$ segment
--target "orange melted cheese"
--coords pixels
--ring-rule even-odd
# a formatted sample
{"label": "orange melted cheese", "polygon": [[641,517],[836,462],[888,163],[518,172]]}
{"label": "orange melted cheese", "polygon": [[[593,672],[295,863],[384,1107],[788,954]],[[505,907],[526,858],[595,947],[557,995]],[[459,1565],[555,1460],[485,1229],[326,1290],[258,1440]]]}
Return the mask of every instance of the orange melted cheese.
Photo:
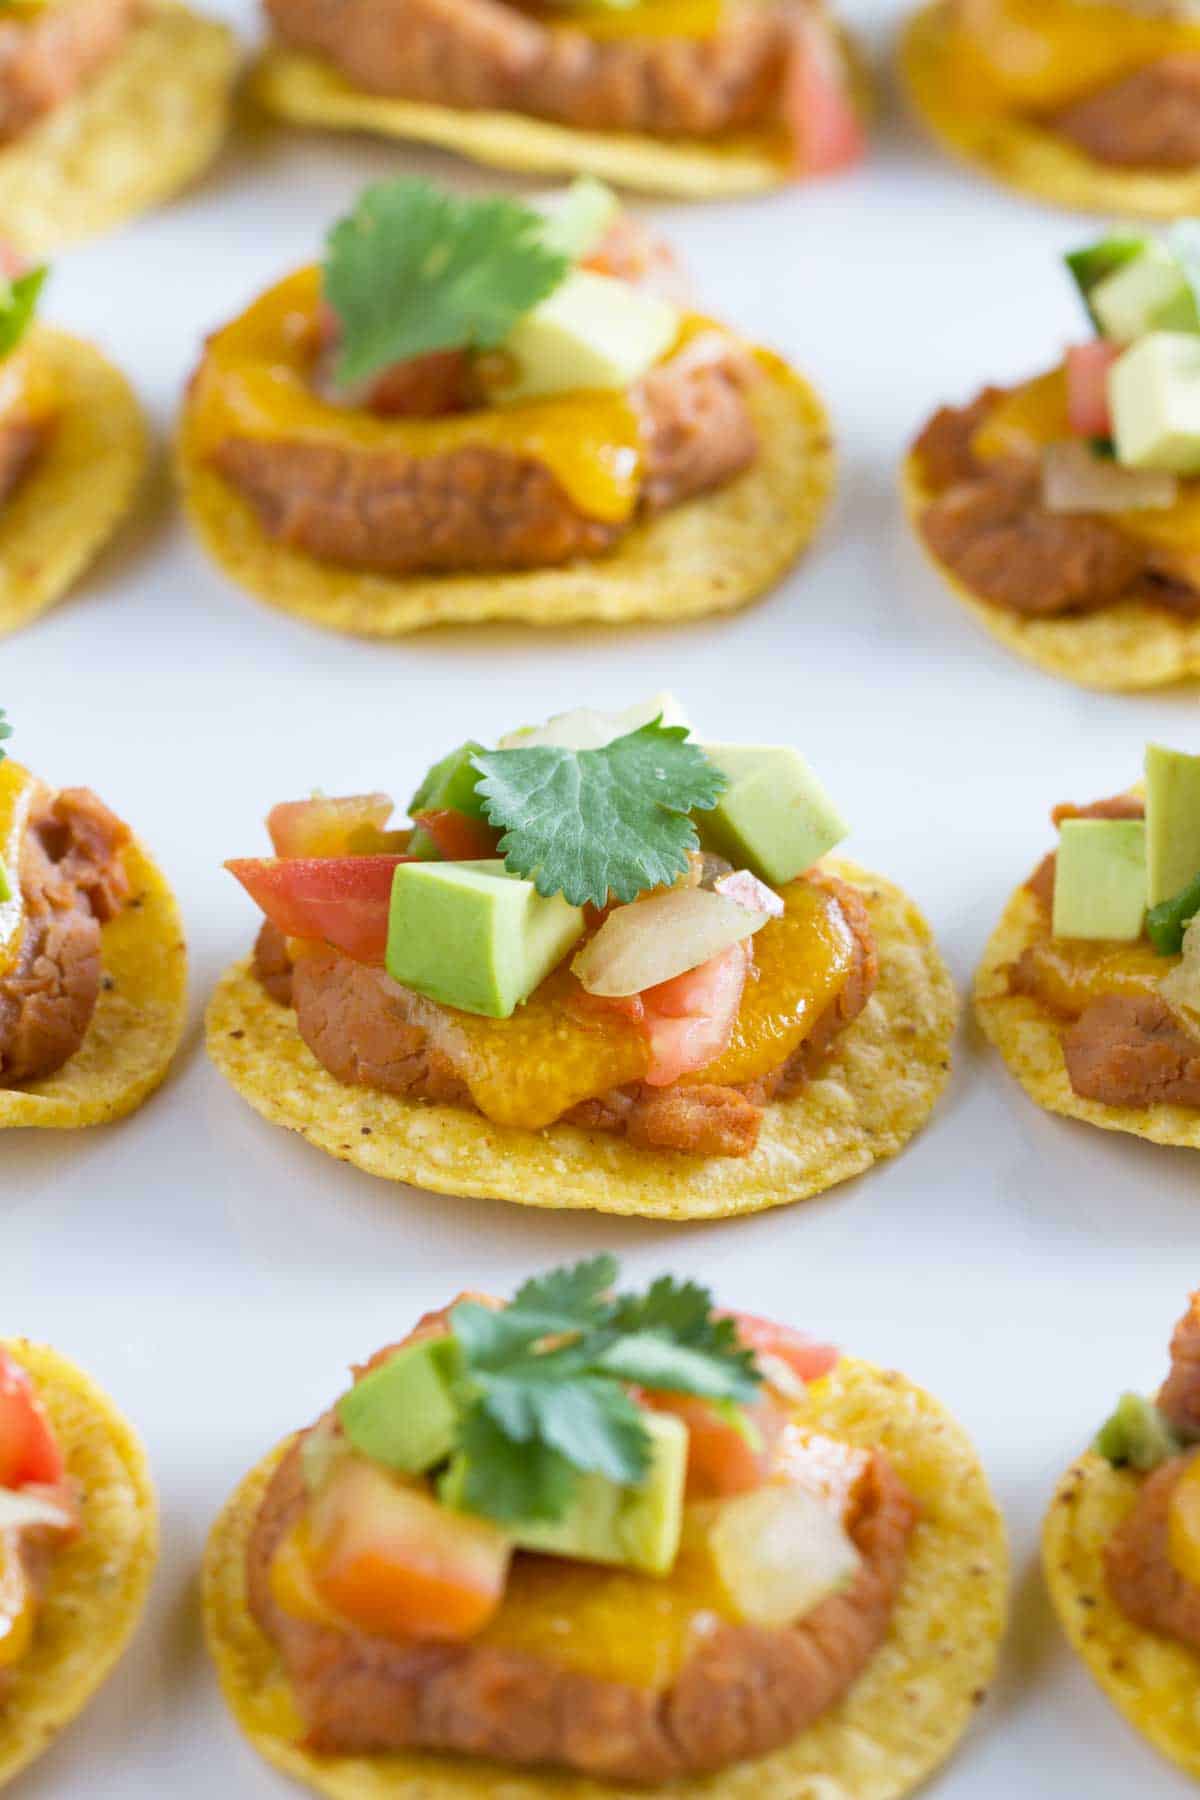
{"label": "orange melted cheese", "polygon": [[[1061,366],[1016,387],[999,400],[971,439],[974,453],[983,461],[999,460],[1011,455],[1038,456],[1047,445],[1070,437],[1065,370]],[[1109,521],[1134,538],[1167,549],[1200,552],[1200,478],[1180,478],[1177,499],[1171,507],[1152,510],[1136,510],[1106,515]]]}
{"label": "orange melted cheese", "polygon": [[[554,971],[509,1019],[489,1019],[411,996],[411,1018],[426,1030],[432,1047],[448,1059],[482,1113],[498,1124],[533,1130],[549,1125],[580,1102],[642,1079],[648,1066],[647,1040],[637,1025],[615,1013],[582,1013],[573,1006],[581,991],[567,961]],[[854,962],[853,940],[836,901],[820,889],[798,881],[782,891],[786,911],[754,935],[755,969],[747,982],[731,1042],[721,1057],[689,1078],[692,1082],[730,1084],[750,1081],[783,1063],[800,1045],[848,980]]]}
{"label": "orange melted cheese", "polygon": [[623,523],[633,514],[639,496],[642,462],[639,414],[624,393],[590,390],[432,419],[385,418],[323,401],[311,387],[311,372],[319,345],[320,271],[310,267],[283,280],[209,341],[190,398],[201,455],[212,454],[228,438],[334,444],[425,458],[479,445],[537,460],[549,468],[575,506],[586,515],[607,523]]}
{"label": "orange melted cheese", "polygon": [[577,30],[596,40],[657,39],[708,39],[717,34],[726,20],[728,9],[724,0],[637,0],[634,5],[620,6],[597,4],[536,5],[536,1],[525,9],[535,12],[539,19],[553,30]]}
{"label": "orange melted cheese", "polygon": [[0,885],[0,977],[13,966],[20,950],[24,917],[24,908],[20,885],[20,863],[21,849],[32,803],[38,788],[37,779],[19,764],[7,759],[0,763],[0,865],[5,879]]}
{"label": "orange melted cheese", "polygon": [[[663,1577],[523,1551],[514,1556],[500,1609],[472,1643],[533,1656],[557,1667],[598,1678],[659,1690],[673,1683],[696,1643],[723,1621],[736,1622],[741,1618],[723,1585],[708,1544],[714,1503],[687,1506],[680,1549],[671,1572]],[[780,1466],[781,1477],[806,1486],[852,1517],[858,1480],[869,1457],[863,1451],[797,1424],[786,1431]],[[273,1596],[286,1612],[316,1623],[353,1630],[322,1604],[309,1573],[303,1521],[282,1540],[273,1560],[270,1577]]]}
{"label": "orange melted cheese", "polygon": [[51,418],[56,410],[57,394],[53,379],[43,359],[36,354],[36,340],[27,339],[14,350],[0,359],[0,426],[16,423],[41,423]]}
{"label": "orange melted cheese", "polygon": [[1200,23],[1154,16],[1096,0],[959,0],[956,23],[947,43],[946,85],[962,111],[1051,113],[1163,57],[1200,50]]}

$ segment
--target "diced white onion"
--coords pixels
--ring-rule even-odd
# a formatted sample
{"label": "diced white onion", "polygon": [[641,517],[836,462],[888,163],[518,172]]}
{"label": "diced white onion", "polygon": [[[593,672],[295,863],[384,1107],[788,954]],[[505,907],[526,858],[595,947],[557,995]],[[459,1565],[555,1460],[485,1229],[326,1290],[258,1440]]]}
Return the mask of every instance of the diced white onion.
{"label": "diced white onion", "polygon": [[710,1547],[723,1585],[745,1622],[770,1628],[787,1627],[854,1579],[862,1558],[844,1530],[839,1513],[825,1500],[797,1485],[769,1485],[723,1503],[710,1530]]}
{"label": "diced white onion", "polygon": [[642,727],[661,715],[664,725],[690,728],[690,724],[679,703],[670,692],[661,691],[644,702],[637,703],[620,712],[607,713],[588,708],[581,708],[553,717],[542,726],[520,728],[507,734],[498,741],[500,750],[543,746],[559,747],[578,751],[603,748],[616,739]]}
{"label": "diced white onion", "polygon": [[1112,513],[1169,509],[1178,501],[1178,478],[1164,471],[1133,469],[1095,455],[1083,442],[1075,441],[1049,444],[1043,454],[1042,479],[1042,502],[1051,513]]}
{"label": "diced white onion", "polygon": [[1168,1004],[1182,1019],[1185,1025],[1194,1030],[1200,1027],[1200,916],[1196,916],[1186,929],[1183,938],[1181,960],[1159,981],[1159,989]]}
{"label": "diced white onion", "polygon": [[704,888],[679,888],[654,894],[614,909],[572,962],[572,968],[587,992],[613,998],[635,995],[693,969],[759,930],[772,916],[766,912],[753,911],[722,894]]}
{"label": "diced white onion", "polygon": [[0,1488],[0,1532],[39,1526],[47,1526],[66,1529],[72,1525],[71,1515],[62,1507],[38,1493]]}

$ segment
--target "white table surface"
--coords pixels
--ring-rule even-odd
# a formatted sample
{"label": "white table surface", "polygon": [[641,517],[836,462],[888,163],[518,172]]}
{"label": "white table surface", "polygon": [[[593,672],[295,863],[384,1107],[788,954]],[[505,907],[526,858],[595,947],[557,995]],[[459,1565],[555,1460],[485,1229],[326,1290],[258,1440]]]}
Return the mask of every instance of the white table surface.
{"label": "white table surface", "polygon": [[[952,1085],[929,1126],[899,1159],[821,1199],[739,1223],[677,1228],[430,1196],[362,1176],[259,1120],[205,1061],[199,1015],[216,975],[249,944],[256,916],[220,862],[260,851],[268,805],[309,789],[409,791],[430,760],[469,733],[482,738],[577,703],[618,706],[667,685],[720,738],[795,741],[812,757],[855,825],[848,852],[906,885],[928,912],[962,990],[1005,898],[1048,843],[1048,806],[1114,791],[1136,775],[1148,736],[1198,748],[1195,695],[1106,699],[1058,683],[1004,654],[943,592],[907,539],[896,496],[897,456],[935,403],[1046,365],[1081,325],[1058,255],[1092,228],[1008,197],[939,160],[907,125],[892,93],[865,169],[828,185],[734,205],[652,207],[694,264],[707,306],[794,358],[824,390],[842,449],[840,492],[822,541],[781,590],[741,616],[669,629],[444,631],[387,644],[338,639],[264,608],[223,580],[191,540],[165,489],[67,604],[0,647],[0,697],[16,724],[15,752],[54,782],[88,782],[135,824],[167,868],[185,912],[193,966],[191,1028],[169,1086],[139,1114],[108,1131],[6,1134],[0,1154],[0,1330],[50,1340],[103,1381],[145,1434],[161,1492],[165,1547],[148,1614],[124,1664],[88,1712],[13,1790],[14,1800],[264,1800],[291,1791],[237,1737],[201,1646],[196,1574],[207,1527],[232,1483],[272,1442],[336,1393],[344,1367],[465,1284],[506,1291],[528,1269],[609,1247],[639,1281],[667,1267],[715,1282],[727,1302],[787,1318],[906,1371],[942,1395],[973,1431],[1007,1514],[1014,1550],[1014,1617],[996,1690],[957,1757],[931,1788],[941,1800],[1167,1799],[1189,1790],[1095,1692],[1058,1635],[1036,1567],[1037,1528],[1054,1481],[1120,1390],[1159,1379],[1168,1331],[1198,1273],[1196,1159],[1044,1116],[964,1025]],[[131,373],[164,437],[201,337],[316,247],[363,181],[411,166],[477,188],[489,180],[466,165],[362,140],[281,133],[229,153],[199,191],[108,240],[62,256],[44,316],[99,341]],[[898,11],[863,0],[849,9],[882,62]],[[229,15],[253,31],[250,5],[231,0]]]}

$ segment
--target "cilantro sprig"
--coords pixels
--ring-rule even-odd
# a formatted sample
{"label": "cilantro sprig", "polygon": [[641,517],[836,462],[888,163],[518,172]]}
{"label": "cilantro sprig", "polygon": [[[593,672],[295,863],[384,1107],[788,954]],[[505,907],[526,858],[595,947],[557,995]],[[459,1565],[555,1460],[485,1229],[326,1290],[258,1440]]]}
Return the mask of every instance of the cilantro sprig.
{"label": "cilantro sprig", "polygon": [[0,278],[0,357],[5,356],[17,347],[33,320],[38,300],[48,274],[47,266],[39,266],[13,279]]}
{"label": "cilantro sprig", "polygon": [[467,1462],[462,1504],[469,1510],[504,1522],[560,1518],[569,1507],[581,1474],[598,1473],[618,1483],[638,1483],[648,1471],[651,1450],[642,1412],[628,1391],[629,1384],[703,1397],[734,1407],[754,1400],[762,1379],[752,1352],[741,1344],[733,1321],[715,1316],[711,1293],[696,1284],[662,1276],[644,1295],[614,1295],[618,1266],[615,1257],[602,1255],[525,1283],[508,1306],[498,1310],[467,1300],[454,1307],[450,1324],[462,1357],[462,1390],[468,1398],[457,1443]]}
{"label": "cilantro sprig", "polygon": [[714,808],[726,779],[681,726],[665,726],[660,718],[598,749],[577,751],[544,745],[474,754],[472,764],[482,774],[477,790],[490,824],[504,831],[498,849],[510,871],[532,879],[543,897],[561,892],[571,904],[604,906],[611,896],[624,903],[686,871],[688,852],[699,846],[690,813]]}
{"label": "cilantro sprig", "polygon": [[329,232],[323,275],[325,296],[341,323],[341,340],[336,379],[347,386],[366,380],[392,364],[437,350],[497,348],[522,316],[557,287],[569,269],[569,257],[545,242],[543,215],[513,199],[458,197],[416,177],[406,177],[372,186],[364,192],[354,210]]}
{"label": "cilantro sprig", "polygon": [[3,746],[3,741],[13,736],[13,728],[7,721],[5,709],[0,706],[0,762],[4,761],[7,753]]}

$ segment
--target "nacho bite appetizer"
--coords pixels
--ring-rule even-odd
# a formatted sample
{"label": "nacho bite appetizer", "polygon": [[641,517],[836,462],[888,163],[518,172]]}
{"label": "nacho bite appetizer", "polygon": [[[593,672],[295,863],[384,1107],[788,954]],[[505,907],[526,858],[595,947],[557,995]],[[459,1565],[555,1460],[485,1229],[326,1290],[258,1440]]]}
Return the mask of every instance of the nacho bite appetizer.
{"label": "nacho bite appetizer", "polygon": [[21,1340],[0,1340],[0,1787],[9,1783],[83,1708],[121,1656],[140,1616],[157,1556],[157,1505],[143,1447],[109,1399],[78,1369],[52,1349]]}
{"label": "nacho bite appetizer", "polygon": [[914,441],[904,470],[905,497],[910,519],[943,578],[996,639],[1045,670],[1092,688],[1135,690],[1200,675],[1200,225],[1177,226],[1167,238],[1109,237],[1066,258],[1096,335],[1068,349],[1054,369],[1012,388],[985,387],[968,405],[941,407]]}
{"label": "nacho bite appetizer", "polygon": [[191,182],[211,162],[228,129],[237,56],[233,35],[225,26],[165,0],[0,0],[0,235],[28,256],[39,256],[66,243],[107,231],[171,196]]}
{"label": "nacho bite appetizer", "polygon": [[762,1318],[719,1312],[704,1288],[663,1275],[643,1293],[615,1295],[616,1259],[603,1257],[527,1281],[510,1303],[468,1294],[368,1361],[329,1412],[267,1456],[230,1500],[209,1541],[204,1599],[208,1639],[231,1711],[261,1754],[321,1793],[413,1800],[418,1793],[477,1794],[490,1774],[516,1800],[586,1790],[624,1794],[665,1783],[684,1798],[714,1791],[709,1775],[754,1769],[766,1793],[830,1786],[851,1800],[883,1800],[909,1792],[949,1756],[990,1678],[1007,1605],[1004,1529],[970,1441],[938,1404],[910,1382]]}
{"label": "nacho bite appetizer", "polygon": [[754,599],[789,568],[818,525],[833,481],[829,425],[816,395],[789,366],[680,304],[681,275],[669,250],[626,214],[600,184],[580,183],[549,213],[517,200],[456,198],[415,178],[372,187],[329,235],[324,265],[290,276],[209,341],[186,400],[180,442],[181,475],[192,520],[209,551],[229,576],[278,608],[334,629],[384,637],[444,623],[510,618],[547,626],[585,620],[680,619],[731,609]]}
{"label": "nacho bite appetizer", "polygon": [[1200,1775],[1200,1729],[1193,1700],[1200,1677],[1200,1386],[1200,1294],[1194,1294],[1171,1339],[1169,1375],[1153,1401],[1133,1392],[1124,1394],[1089,1449],[1064,1475],[1045,1521],[1043,1543],[1046,1578],[1061,1625],[1101,1689],[1154,1747],[1194,1776]]}
{"label": "nacho bite appetizer", "polygon": [[134,505],[148,459],[148,433],[139,403],[123,375],[89,343],[35,322],[37,305],[47,272],[45,267],[26,269],[0,244],[0,636],[24,625],[63,597],[104,547]]}
{"label": "nacho bite appetizer", "polygon": [[586,174],[649,192],[696,199],[730,197],[824,176],[855,164],[864,153],[868,87],[865,66],[824,0],[472,0],[353,0],[334,8],[315,0],[265,0],[275,40],[255,72],[254,92],[266,110],[299,125],[364,131],[429,143],[489,165],[536,174]]}
{"label": "nacho bite appetizer", "polygon": [[928,0],[909,22],[901,48],[902,68],[914,107],[943,147],[994,177],[1049,204],[1094,212],[1171,219],[1200,211],[1200,20],[1194,7],[1172,0]]}
{"label": "nacho bite appetizer", "polygon": [[987,949],[976,983],[976,1011],[982,1028],[1031,1097],[1048,1110],[1167,1144],[1200,1147],[1200,928],[1191,923],[1200,909],[1200,758],[1151,744],[1146,753],[1144,789],[1083,807],[1060,805],[1052,816],[1059,830],[1058,848],[1013,896]]}
{"label": "nacho bite appetizer", "polygon": [[224,977],[209,1011],[209,1052],[256,1110],[365,1170],[439,1191],[662,1217],[719,1217],[809,1197],[897,1152],[925,1121],[945,1080],[956,1009],[953,988],[923,919],[898,888],[827,855],[847,829],[805,760],[790,748],[699,744],[667,695],[616,716],[581,710],[505,737],[493,752],[470,740],[434,763],[410,803],[412,829],[391,829],[392,798],[384,793],[283,803],[268,818],[276,857],[227,863],[266,916],[253,957]]}
{"label": "nacho bite appetizer", "polygon": [[[78,1127],[109,1122],[135,1110],[164,1079],[182,1034],[186,1002],[186,954],[176,902],[162,875],[123,823],[88,788],[53,789],[0,751],[0,1126]],[[0,712],[0,739],[11,735]]]}

